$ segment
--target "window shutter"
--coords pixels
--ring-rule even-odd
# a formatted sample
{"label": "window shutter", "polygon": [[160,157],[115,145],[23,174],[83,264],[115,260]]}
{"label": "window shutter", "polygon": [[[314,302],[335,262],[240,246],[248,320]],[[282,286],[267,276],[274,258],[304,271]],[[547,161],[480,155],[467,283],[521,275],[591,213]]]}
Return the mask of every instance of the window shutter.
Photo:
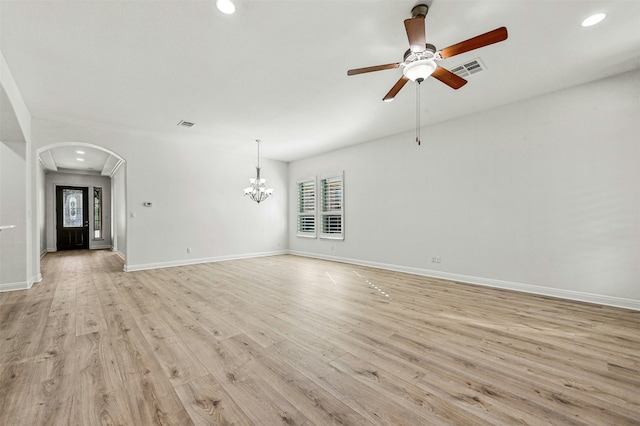
{"label": "window shutter", "polygon": [[342,233],[342,220],[341,215],[323,215],[322,232],[325,234],[331,234],[333,235]]}
{"label": "window shutter", "polygon": [[312,181],[308,182],[300,182],[298,185],[298,212],[301,213],[311,212],[315,211],[315,182]]}
{"label": "window shutter", "polygon": [[299,217],[298,215],[298,232],[309,233],[314,233],[315,231],[315,216],[304,216],[300,215]]}
{"label": "window shutter", "polygon": [[321,200],[321,238],[326,238],[343,239],[343,175],[322,178],[320,182]]}
{"label": "window shutter", "polygon": [[322,179],[322,208],[323,212],[341,211],[342,207],[342,177],[333,177],[331,178]]}
{"label": "window shutter", "polygon": [[316,191],[316,184],[315,180],[302,181],[297,183],[298,191],[298,208],[297,231],[298,236],[316,237],[316,199],[315,195]]}

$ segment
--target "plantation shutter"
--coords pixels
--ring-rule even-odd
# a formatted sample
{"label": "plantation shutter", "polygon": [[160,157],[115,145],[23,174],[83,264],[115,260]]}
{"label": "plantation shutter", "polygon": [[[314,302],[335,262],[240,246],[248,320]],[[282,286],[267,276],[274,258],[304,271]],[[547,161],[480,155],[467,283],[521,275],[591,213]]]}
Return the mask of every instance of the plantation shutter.
{"label": "plantation shutter", "polygon": [[315,237],[316,233],[316,199],[315,195],[316,191],[316,187],[315,180],[309,180],[307,181],[298,182],[298,207],[297,232],[299,236],[311,236]]}
{"label": "plantation shutter", "polygon": [[332,238],[343,239],[343,176],[332,176],[330,177],[322,178],[320,182],[321,200],[321,238]]}

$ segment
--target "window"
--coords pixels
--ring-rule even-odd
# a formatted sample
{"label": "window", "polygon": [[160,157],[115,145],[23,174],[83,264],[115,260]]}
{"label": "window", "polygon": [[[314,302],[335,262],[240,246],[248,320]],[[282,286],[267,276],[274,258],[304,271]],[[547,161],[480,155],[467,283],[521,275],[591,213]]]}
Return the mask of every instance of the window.
{"label": "window", "polygon": [[343,175],[320,178],[320,183],[321,227],[320,238],[344,239],[343,226]]}
{"label": "window", "polygon": [[94,187],[93,192],[94,221],[94,239],[99,239],[103,238],[102,227],[102,187]]}
{"label": "window", "polygon": [[[314,238],[318,237],[326,239],[344,239],[344,204],[343,191],[344,173],[308,178],[297,182],[297,236]],[[318,200],[316,201],[316,193],[318,193]]]}
{"label": "window", "polygon": [[308,180],[297,182],[298,198],[297,221],[297,235],[304,237],[316,237],[316,203],[315,199],[316,187],[316,183],[315,178]]}

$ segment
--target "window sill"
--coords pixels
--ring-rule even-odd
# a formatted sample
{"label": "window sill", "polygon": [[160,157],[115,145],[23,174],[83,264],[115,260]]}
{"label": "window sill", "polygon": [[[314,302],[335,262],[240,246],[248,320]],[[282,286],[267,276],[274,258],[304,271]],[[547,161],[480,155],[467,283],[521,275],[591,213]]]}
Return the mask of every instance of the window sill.
{"label": "window sill", "polygon": [[338,236],[334,236],[322,235],[318,238],[322,239],[333,240],[344,240],[344,236],[342,235]]}

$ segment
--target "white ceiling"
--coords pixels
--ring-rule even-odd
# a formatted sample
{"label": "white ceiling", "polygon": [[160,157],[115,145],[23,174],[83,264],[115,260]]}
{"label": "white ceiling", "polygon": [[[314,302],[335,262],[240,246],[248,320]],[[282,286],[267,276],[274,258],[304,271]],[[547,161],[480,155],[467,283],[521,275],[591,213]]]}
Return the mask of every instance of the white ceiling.
{"label": "white ceiling", "polygon": [[[400,61],[408,45],[403,23],[416,1],[333,1],[329,0],[255,1],[236,0],[237,12],[229,17],[218,12],[212,1],[12,1],[0,0],[0,47],[33,116],[139,132],[184,143],[203,141],[245,153],[254,153],[256,138],[262,139],[261,156],[286,162],[412,129],[415,125],[415,83],[408,83],[391,104],[380,101],[402,74],[398,69],[347,77],[348,69]],[[426,22],[427,40],[439,49],[504,25],[509,29],[509,40],[442,61],[440,65],[450,69],[479,56],[487,69],[468,78],[469,84],[456,91],[431,78],[422,84],[421,118],[424,126],[640,67],[640,1],[433,0]],[[582,28],[579,23],[590,14],[602,11],[609,15],[598,27]],[[191,130],[176,126],[183,119],[197,123]]]}

